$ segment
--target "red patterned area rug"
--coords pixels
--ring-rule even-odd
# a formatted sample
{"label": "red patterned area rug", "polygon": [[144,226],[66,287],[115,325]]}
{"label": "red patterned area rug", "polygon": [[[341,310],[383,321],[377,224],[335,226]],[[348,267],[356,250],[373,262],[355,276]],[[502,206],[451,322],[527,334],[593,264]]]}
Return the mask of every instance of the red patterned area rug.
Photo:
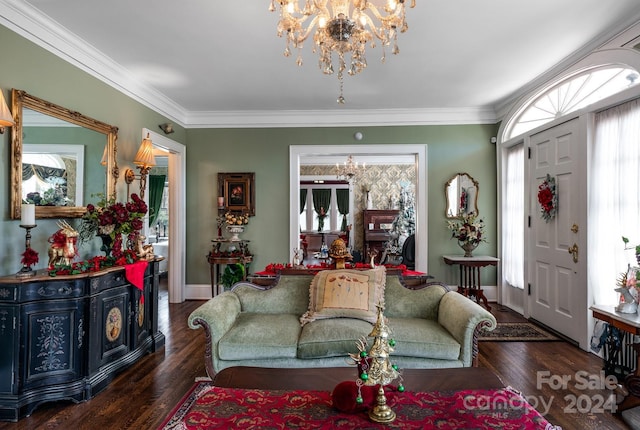
{"label": "red patterned area rug", "polygon": [[198,382],[175,408],[159,428],[163,430],[246,429],[384,429],[392,428],[405,429],[426,429],[430,428],[447,429],[560,429],[551,424],[527,402],[521,394],[509,388],[497,390],[467,390],[455,392],[434,392],[416,393],[391,391],[387,393],[387,403],[397,414],[395,421],[387,424],[380,424],[370,421],[366,411],[351,413],[340,412],[332,406],[331,393],[319,391],[277,391],[236,389],[215,387],[209,382]]}

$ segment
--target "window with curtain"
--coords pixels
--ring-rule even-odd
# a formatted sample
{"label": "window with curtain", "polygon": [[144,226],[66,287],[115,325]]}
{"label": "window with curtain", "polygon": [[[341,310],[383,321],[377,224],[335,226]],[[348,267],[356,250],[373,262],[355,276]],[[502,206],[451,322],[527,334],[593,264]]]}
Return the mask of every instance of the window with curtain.
{"label": "window with curtain", "polygon": [[73,195],[69,193],[67,178],[68,175],[64,161],[59,155],[47,154],[33,154],[27,153],[23,154],[22,173],[22,195],[23,199],[34,203],[37,205],[54,205],[59,206],[74,205],[75,189]]}
{"label": "window with curtain", "polygon": [[299,225],[301,231],[307,230],[306,207],[306,203],[308,191],[306,188],[300,188],[300,208]]}
{"label": "window with curtain", "polygon": [[588,233],[589,250],[588,281],[592,289],[594,304],[617,304],[618,294],[614,290],[615,281],[622,272],[626,271],[628,264],[637,265],[633,249],[626,250],[621,236],[629,237],[631,249],[640,242],[640,102],[637,99],[595,114],[595,137],[591,140],[589,156],[588,215],[589,224]]}
{"label": "window with curtain", "polygon": [[312,195],[313,207],[317,220],[317,224],[314,221],[314,229],[316,225],[318,231],[330,230],[330,223],[327,221],[330,210],[331,194],[331,189],[312,189]]}
{"label": "window with curtain", "polygon": [[524,144],[518,144],[507,149],[505,154],[504,169],[505,175],[504,179],[503,208],[503,231],[502,238],[503,260],[502,266],[504,279],[511,286],[522,289],[524,288],[524,194],[525,187],[524,182]]}
{"label": "window with curtain", "polygon": [[347,232],[348,219],[347,215],[349,214],[349,189],[336,189],[336,196],[338,211],[342,218],[341,223],[340,231]]}
{"label": "window with curtain", "polygon": [[149,175],[149,226],[154,227],[159,219],[159,215],[165,189],[166,175]]}
{"label": "window with curtain", "polygon": [[[300,209],[299,224],[301,232],[318,231],[318,220],[317,211],[321,207],[325,207],[326,217],[324,221],[323,231],[341,231],[345,216],[347,225],[353,222],[349,213],[349,201],[350,197],[349,186],[347,183],[320,184],[312,183],[305,184],[301,182],[300,189]],[[313,196],[315,190],[321,190],[322,202],[319,203]],[[346,201],[338,202],[342,198],[346,198]]]}

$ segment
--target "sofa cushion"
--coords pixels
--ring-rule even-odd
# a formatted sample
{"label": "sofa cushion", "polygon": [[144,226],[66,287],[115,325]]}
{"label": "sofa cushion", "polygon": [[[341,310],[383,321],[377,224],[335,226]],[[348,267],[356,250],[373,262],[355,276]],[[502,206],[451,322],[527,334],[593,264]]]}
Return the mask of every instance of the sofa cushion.
{"label": "sofa cushion", "polygon": [[277,313],[294,314],[300,315],[308,309],[309,303],[309,287],[314,275],[281,275],[276,286],[266,290],[254,287],[244,284],[240,284],[234,287],[233,291],[239,298],[243,312]]}
{"label": "sofa cushion", "polygon": [[298,343],[297,357],[301,359],[308,359],[334,357],[344,356],[346,363],[349,359],[348,352],[357,353],[356,341],[363,336],[367,336],[371,333],[372,325],[365,321],[357,319],[347,318],[337,318],[333,319],[323,319],[308,323],[302,329]]}
{"label": "sofa cushion", "polygon": [[448,291],[446,287],[438,284],[415,290],[404,287],[397,276],[388,276],[385,288],[385,294],[386,298],[385,303],[384,315],[389,318],[397,317],[406,318],[422,318],[432,320],[437,320],[440,301],[444,295]]}
{"label": "sofa cushion", "polygon": [[295,358],[297,343],[301,329],[297,315],[291,314],[266,314],[241,312],[235,323],[221,339],[218,345],[218,354],[222,360],[235,360],[281,358]]}
{"label": "sofa cushion", "polygon": [[301,325],[320,319],[345,317],[360,319],[374,323],[378,314],[376,306],[379,303],[384,306],[384,291],[386,279],[386,270],[383,265],[374,269],[362,271],[349,269],[321,271],[313,277],[309,290],[309,309],[300,319]]}
{"label": "sofa cushion", "polygon": [[388,325],[392,332],[391,337],[397,342],[391,355],[423,358],[427,358],[449,360],[455,360],[459,358],[461,346],[451,334],[436,321],[419,318],[388,318]]}

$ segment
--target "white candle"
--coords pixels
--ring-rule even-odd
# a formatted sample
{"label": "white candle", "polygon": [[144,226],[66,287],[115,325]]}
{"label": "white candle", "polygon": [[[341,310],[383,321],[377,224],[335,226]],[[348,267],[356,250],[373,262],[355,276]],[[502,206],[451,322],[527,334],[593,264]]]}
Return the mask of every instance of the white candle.
{"label": "white candle", "polygon": [[35,204],[22,204],[21,209],[21,225],[35,225]]}
{"label": "white candle", "polygon": [[217,198],[218,207],[220,208],[224,207],[224,197],[222,196]]}

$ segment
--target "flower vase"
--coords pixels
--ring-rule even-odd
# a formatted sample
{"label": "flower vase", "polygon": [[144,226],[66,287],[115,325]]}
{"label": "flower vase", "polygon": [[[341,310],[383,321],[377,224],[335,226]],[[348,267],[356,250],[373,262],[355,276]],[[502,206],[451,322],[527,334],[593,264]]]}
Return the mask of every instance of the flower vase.
{"label": "flower vase", "polygon": [[465,251],[464,256],[465,257],[473,257],[472,252],[477,248],[478,244],[479,243],[463,242],[459,242],[459,246]]}
{"label": "flower vase", "polygon": [[100,248],[100,251],[104,252],[106,256],[110,256],[112,252],[113,240],[113,239],[110,235],[106,234],[99,234],[100,239],[102,240],[102,244]]}
{"label": "flower vase", "polygon": [[229,239],[232,241],[240,241],[239,234],[244,232],[244,226],[240,225],[228,225],[226,228],[228,232],[232,234],[232,237]]}

